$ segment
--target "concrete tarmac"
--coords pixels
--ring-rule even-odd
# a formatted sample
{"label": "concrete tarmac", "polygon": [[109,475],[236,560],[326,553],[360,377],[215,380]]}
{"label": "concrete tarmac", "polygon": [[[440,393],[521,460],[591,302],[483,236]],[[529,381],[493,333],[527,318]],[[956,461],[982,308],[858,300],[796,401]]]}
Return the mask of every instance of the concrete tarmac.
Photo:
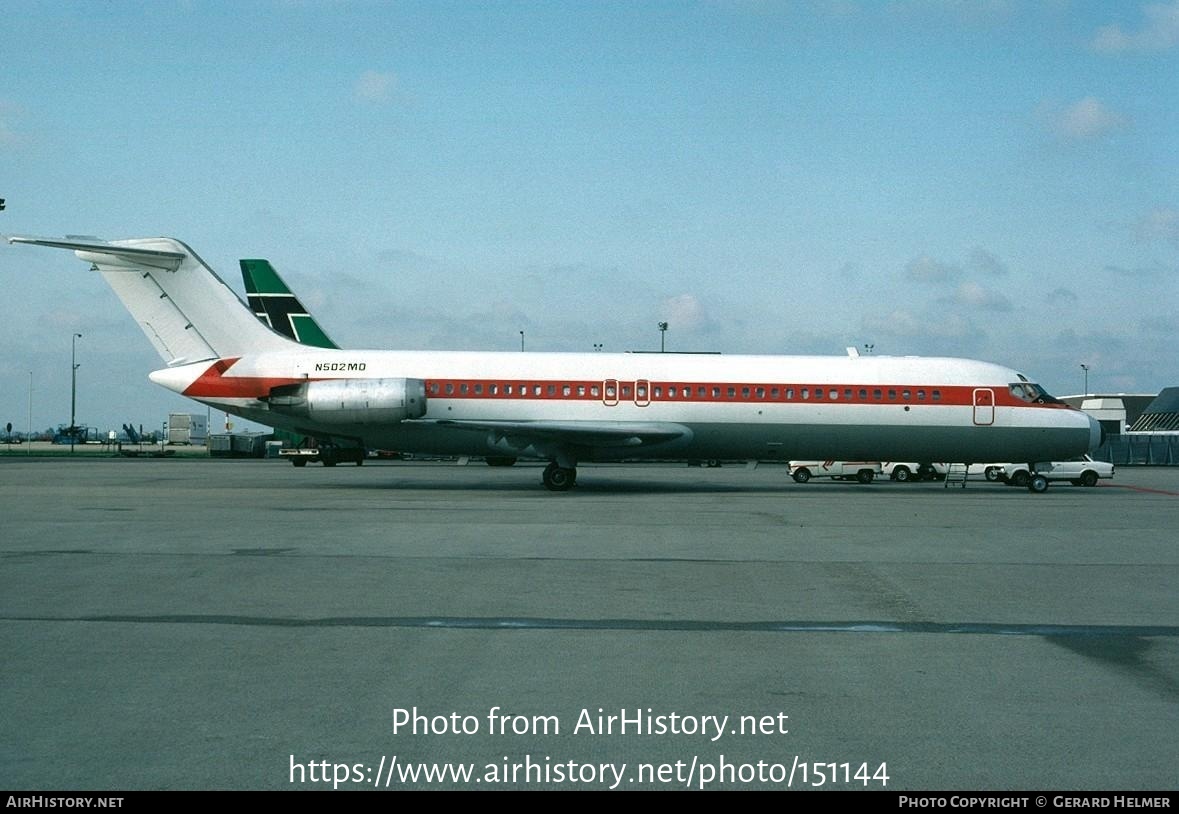
{"label": "concrete tarmac", "polygon": [[[298,469],[276,461],[162,460],[27,460],[0,458],[0,787],[49,790],[395,788],[803,788],[844,789],[1175,789],[1179,741],[1179,469],[1120,468],[1113,483],[1089,489],[1055,483],[1045,495],[973,480],[965,490],[934,484],[791,482],[781,466],[702,468],[674,465],[582,466],[575,491],[555,495],[540,487],[540,467],[402,463]],[[446,777],[429,781],[418,764],[437,764]]]}

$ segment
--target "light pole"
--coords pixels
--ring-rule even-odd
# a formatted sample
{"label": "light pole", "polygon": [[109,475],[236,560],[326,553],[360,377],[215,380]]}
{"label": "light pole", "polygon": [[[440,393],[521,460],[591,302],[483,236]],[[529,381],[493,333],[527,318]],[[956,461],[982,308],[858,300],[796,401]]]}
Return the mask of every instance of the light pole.
{"label": "light pole", "polygon": [[28,433],[26,439],[26,454],[31,456],[32,434],[32,412],[33,390],[33,372],[29,370],[28,418],[27,416],[28,428]]}
{"label": "light pole", "polygon": [[661,353],[665,351],[665,338],[666,332],[668,328],[668,322],[661,322],[657,324],[661,335]]}
{"label": "light pole", "polygon": [[1086,398],[1088,395],[1088,375],[1090,367],[1086,364],[1081,363],[1080,366],[1084,372],[1084,394]]}
{"label": "light pole", "polygon": [[525,332],[522,330],[519,331],[520,337],[520,348],[521,352],[524,352],[524,336]]}
{"label": "light pole", "polygon": [[601,343],[593,343],[593,348],[595,352],[600,352],[603,348],[603,344]]}
{"label": "light pole", "polygon": [[70,423],[71,453],[73,452],[77,434],[76,421],[76,371],[79,366],[76,360],[76,339],[83,337],[80,333],[73,333],[71,340],[71,359],[72,363],[71,378],[71,419]]}

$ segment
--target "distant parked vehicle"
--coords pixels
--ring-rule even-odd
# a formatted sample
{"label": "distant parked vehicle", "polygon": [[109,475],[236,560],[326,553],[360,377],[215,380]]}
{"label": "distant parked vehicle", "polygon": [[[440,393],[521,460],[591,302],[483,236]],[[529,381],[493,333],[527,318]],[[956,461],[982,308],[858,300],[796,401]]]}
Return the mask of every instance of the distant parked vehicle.
{"label": "distant parked vehicle", "polygon": [[792,478],[799,483],[806,483],[813,477],[828,477],[838,480],[854,480],[866,484],[871,483],[882,470],[880,462],[850,461],[789,461],[789,470]]}
{"label": "distant parked vehicle", "polygon": [[[1109,479],[1114,476],[1115,468],[1113,464],[1093,460],[1091,456],[1085,455],[1062,462],[1040,462],[1035,464],[1035,475],[1041,475],[1049,481],[1066,481],[1078,486],[1092,487],[1097,485],[1099,479]],[[1032,482],[1033,474],[1026,464],[1004,464],[1000,478],[1009,485],[1026,488]]]}

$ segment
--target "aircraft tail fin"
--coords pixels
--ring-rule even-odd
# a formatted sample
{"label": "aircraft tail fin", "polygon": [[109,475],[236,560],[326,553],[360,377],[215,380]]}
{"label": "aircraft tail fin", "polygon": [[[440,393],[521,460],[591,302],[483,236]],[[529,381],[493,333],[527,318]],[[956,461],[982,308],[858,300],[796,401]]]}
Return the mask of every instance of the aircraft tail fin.
{"label": "aircraft tail fin", "polygon": [[259,319],[274,330],[302,344],[317,347],[334,349],[340,347],[330,339],[307,309],[298,299],[270,263],[263,259],[243,259],[239,261],[248,301],[250,306]]}
{"label": "aircraft tail fin", "polygon": [[112,241],[70,238],[63,239],[11,236],[9,242],[69,249],[103,276],[131,313],[164,361],[170,366],[264,351],[289,350],[293,343],[257,320],[233,290],[222,280],[186,244],[171,238],[148,238]]}

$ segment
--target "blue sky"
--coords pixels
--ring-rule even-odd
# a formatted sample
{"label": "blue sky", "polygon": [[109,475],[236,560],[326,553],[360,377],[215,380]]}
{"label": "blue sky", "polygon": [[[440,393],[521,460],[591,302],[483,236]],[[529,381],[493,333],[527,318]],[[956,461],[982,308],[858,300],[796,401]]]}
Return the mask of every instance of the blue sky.
{"label": "blue sky", "polygon": [[[523,330],[529,351],[658,348],[657,322],[668,321],[668,349],[756,353],[843,353],[847,345],[873,344],[877,353],[966,356],[1016,366],[1057,394],[1081,392],[1084,362],[1092,391],[1153,392],[1179,382],[1174,346],[1179,318],[1179,2],[962,1],[700,2],[12,2],[0,27],[0,198],[0,233],[118,238],[169,235],[187,242],[239,291],[238,257],[269,257],[339,343],[352,347],[516,350]],[[67,252],[0,245],[0,420],[25,428],[31,370],[36,428],[68,421],[70,335],[79,331],[79,421],[106,429],[130,421],[150,426],[193,405],[147,382],[159,359],[104,283]]]}

